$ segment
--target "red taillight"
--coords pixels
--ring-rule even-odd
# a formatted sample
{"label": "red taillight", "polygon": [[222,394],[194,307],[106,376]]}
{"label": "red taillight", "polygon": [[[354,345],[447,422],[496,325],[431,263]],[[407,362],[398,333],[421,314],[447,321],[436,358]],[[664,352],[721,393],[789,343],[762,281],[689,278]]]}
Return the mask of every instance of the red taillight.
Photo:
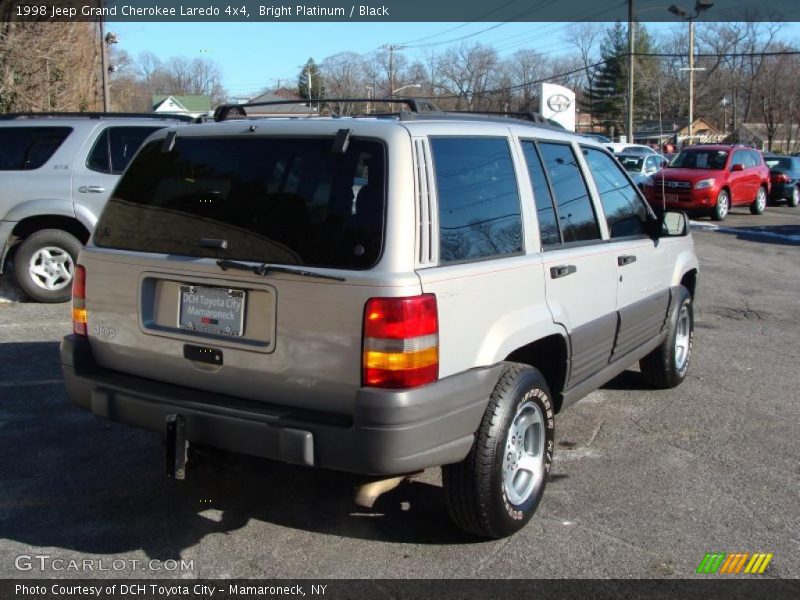
{"label": "red taillight", "polygon": [[397,389],[415,387],[434,382],[438,379],[438,315],[436,297],[432,293],[418,296],[399,298],[371,298],[366,304],[364,318],[364,341],[362,365],[362,383],[366,386]]}
{"label": "red taillight", "polygon": [[775,183],[787,183],[792,179],[784,173],[771,173],[771,181]]}
{"label": "red taillight", "polygon": [[85,269],[82,265],[77,265],[73,279],[72,294],[72,310],[73,330],[75,334],[87,336],[87,313],[85,305],[85,297],[86,275]]}

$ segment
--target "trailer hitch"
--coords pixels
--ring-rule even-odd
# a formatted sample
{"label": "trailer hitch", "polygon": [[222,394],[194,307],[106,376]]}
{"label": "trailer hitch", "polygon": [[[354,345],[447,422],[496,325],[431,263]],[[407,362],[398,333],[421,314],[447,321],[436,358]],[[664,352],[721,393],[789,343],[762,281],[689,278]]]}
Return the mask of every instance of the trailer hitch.
{"label": "trailer hitch", "polygon": [[186,477],[186,467],[188,456],[188,448],[189,444],[185,437],[185,421],[182,415],[171,414],[166,416],[166,471],[169,478],[183,481]]}

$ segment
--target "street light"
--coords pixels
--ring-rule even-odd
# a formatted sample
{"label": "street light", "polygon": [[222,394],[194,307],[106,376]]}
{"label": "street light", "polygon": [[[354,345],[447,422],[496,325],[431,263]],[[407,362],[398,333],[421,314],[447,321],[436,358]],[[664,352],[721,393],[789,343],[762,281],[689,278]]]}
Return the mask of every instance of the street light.
{"label": "street light", "polygon": [[396,89],[391,91],[390,96],[391,97],[393,97],[396,93],[409,88],[414,88],[418,89],[422,87],[422,84],[409,84]]}
{"label": "street light", "polygon": [[703,69],[695,69],[694,64],[694,20],[703,12],[707,11],[713,6],[713,2],[709,2],[706,0],[696,0],[693,15],[683,8],[677,5],[671,5],[668,9],[669,12],[689,22],[689,93],[688,138],[688,144],[691,145],[693,137],[692,133],[693,115],[694,91],[694,71]]}

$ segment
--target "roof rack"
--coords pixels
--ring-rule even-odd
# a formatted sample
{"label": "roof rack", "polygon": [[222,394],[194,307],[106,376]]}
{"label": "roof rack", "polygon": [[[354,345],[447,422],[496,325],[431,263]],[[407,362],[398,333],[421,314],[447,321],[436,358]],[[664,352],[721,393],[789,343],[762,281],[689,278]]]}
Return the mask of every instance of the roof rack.
{"label": "roof rack", "polygon": [[[433,101],[416,98],[321,98],[311,100],[284,100],[221,105],[214,111],[214,120],[218,122],[223,121],[257,118],[270,118],[269,114],[248,115],[245,109],[253,107],[289,105],[316,103],[321,105],[335,103],[395,103],[405,105],[410,110],[397,112],[361,113],[347,115],[353,117],[397,117],[400,121],[421,120],[439,120],[443,119],[471,121],[479,120],[493,122],[514,120],[555,130],[565,130],[562,125],[535,112],[456,111],[442,111]],[[290,118],[310,118],[324,116],[338,116],[334,114],[293,114]],[[284,113],[280,118],[286,118]]]}
{"label": "roof rack", "polygon": [[[214,111],[214,120],[219,122],[229,120],[244,119],[252,117],[261,118],[271,116],[262,114],[256,115],[248,115],[246,109],[255,107],[266,106],[322,104],[339,103],[378,103],[401,104],[407,106],[409,110],[398,113],[389,113],[373,114],[368,116],[399,116],[402,120],[405,114],[407,118],[414,118],[407,115],[428,114],[443,114],[436,104],[428,100],[413,98],[320,98],[311,100],[302,99],[298,100],[288,100],[257,102],[238,104],[227,104],[221,105]],[[321,116],[313,114],[308,115],[298,114],[297,117],[302,118]]]}
{"label": "roof rack", "polygon": [[15,113],[0,114],[0,120],[15,120],[45,118],[81,118],[94,119],[117,118],[143,118],[163,120],[175,120],[194,123],[198,122],[198,118],[187,115],[160,113],[107,112],[15,112]]}

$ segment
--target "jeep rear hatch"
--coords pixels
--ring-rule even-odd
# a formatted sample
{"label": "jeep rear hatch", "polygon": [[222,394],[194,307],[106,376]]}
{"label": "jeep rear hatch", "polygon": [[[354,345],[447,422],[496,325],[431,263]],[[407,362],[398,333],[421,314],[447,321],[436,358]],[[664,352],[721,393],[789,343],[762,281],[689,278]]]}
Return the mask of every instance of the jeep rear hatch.
{"label": "jeep rear hatch", "polygon": [[372,296],[420,293],[418,278],[394,279],[392,288],[366,281],[382,253],[386,188],[386,154],[383,142],[352,137],[343,149],[335,136],[302,137],[185,137],[159,139],[145,146],[126,172],[97,225],[93,244],[80,257],[86,268],[87,329],[97,362],[104,367],[176,384],[272,403],[336,412],[349,412],[361,380],[362,324],[365,304]]}

